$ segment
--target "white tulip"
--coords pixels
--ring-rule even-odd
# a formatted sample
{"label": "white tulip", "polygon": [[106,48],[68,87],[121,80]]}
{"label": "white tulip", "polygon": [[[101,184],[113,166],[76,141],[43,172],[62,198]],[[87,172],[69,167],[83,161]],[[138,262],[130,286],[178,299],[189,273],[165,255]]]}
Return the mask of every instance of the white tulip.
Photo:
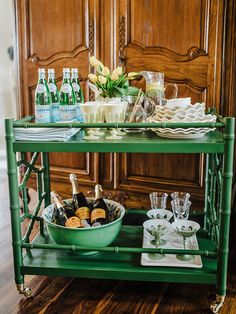
{"label": "white tulip", "polygon": [[121,75],[123,71],[122,68],[123,67],[117,67],[113,72],[113,73],[118,75],[119,77]]}
{"label": "white tulip", "polygon": [[89,80],[93,83],[96,83],[98,79],[96,75],[94,74],[89,74],[88,76]]}
{"label": "white tulip", "polygon": [[97,67],[99,65],[100,61],[98,60],[93,56],[91,57],[90,58],[90,63],[93,67]]}
{"label": "white tulip", "polygon": [[129,72],[128,75],[128,79],[132,80],[133,79],[139,75],[139,73],[137,72]]}
{"label": "white tulip", "polygon": [[110,72],[109,68],[105,66],[102,71],[102,75],[105,76],[109,76]]}
{"label": "white tulip", "polygon": [[114,81],[118,79],[119,77],[117,73],[114,73],[114,70],[111,75],[111,80]]}
{"label": "white tulip", "polygon": [[102,84],[106,84],[107,79],[103,76],[101,75],[98,76],[98,81]]}

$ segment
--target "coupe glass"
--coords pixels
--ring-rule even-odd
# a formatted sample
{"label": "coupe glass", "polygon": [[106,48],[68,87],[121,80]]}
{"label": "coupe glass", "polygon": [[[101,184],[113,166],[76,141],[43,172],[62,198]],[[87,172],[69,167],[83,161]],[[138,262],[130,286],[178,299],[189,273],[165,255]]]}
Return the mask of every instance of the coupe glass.
{"label": "coupe glass", "polygon": [[[99,107],[99,105],[94,102],[84,102],[86,103],[81,103],[80,106],[84,119],[85,122],[89,123],[93,123],[97,122],[97,115]],[[92,129],[87,129],[87,134],[89,135],[86,135],[82,138],[89,140],[95,140],[100,138],[98,137],[100,136],[96,135],[95,136],[96,130],[91,128]]]}
{"label": "coupe glass", "polygon": [[[182,198],[176,198],[171,201],[172,210],[173,212],[175,222],[176,221],[187,220],[189,216],[189,211],[191,204],[190,200],[186,202],[186,199]],[[172,241],[171,242],[172,245],[176,247],[181,247],[182,245],[182,239],[179,237],[175,236],[174,240]]]}
{"label": "coupe glass", "polygon": [[[197,223],[193,221],[189,220],[183,220],[179,221],[176,221],[172,223],[172,226],[174,230],[178,235],[183,237],[183,245],[185,251],[188,247],[187,239],[191,238],[200,228],[200,225]],[[181,254],[177,254],[176,256],[179,260],[184,261],[188,261],[193,259],[194,257],[194,255]]]}
{"label": "coupe glass", "polygon": [[166,204],[168,195],[167,193],[159,192],[153,192],[149,194],[149,196],[151,204],[151,209],[166,209]]}
{"label": "coupe glass", "polygon": [[[153,237],[155,238],[151,241],[151,244],[158,248],[164,245],[168,242],[160,237],[164,236],[170,229],[170,224],[167,220],[157,219],[151,219],[146,221],[142,224],[147,233]],[[164,258],[165,254],[154,253],[150,253],[149,252],[148,257],[153,260],[159,260]]]}
{"label": "coupe glass", "polygon": [[[124,120],[125,113],[124,112],[126,107],[126,103],[124,102],[119,102],[115,103],[103,103],[102,106],[105,115],[105,119],[107,123],[116,123],[123,122]],[[117,135],[120,133],[119,132],[118,128],[113,128],[110,132],[111,135],[104,138],[114,140],[122,139],[122,135]]]}
{"label": "coupe glass", "polygon": [[173,214],[170,210],[162,209],[150,209],[152,210],[148,210],[147,213],[146,213],[150,220],[151,219],[161,219],[169,221],[172,218]]}

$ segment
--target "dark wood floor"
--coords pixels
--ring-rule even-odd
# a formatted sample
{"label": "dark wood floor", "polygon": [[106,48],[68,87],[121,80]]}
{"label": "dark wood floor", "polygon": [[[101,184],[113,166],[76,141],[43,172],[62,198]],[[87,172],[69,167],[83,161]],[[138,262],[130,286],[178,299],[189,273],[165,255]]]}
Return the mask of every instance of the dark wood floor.
{"label": "dark wood floor", "polygon": [[[202,285],[132,282],[118,281],[77,279],[58,277],[26,276],[26,286],[33,288],[33,298],[27,299],[17,293],[14,282],[9,215],[8,192],[6,177],[6,170],[3,166],[0,170],[0,198],[1,202],[0,213],[0,314],[5,314],[22,313],[26,314],[41,313],[47,313],[51,314],[55,313],[66,314],[74,313],[78,314],[101,313],[107,314],[111,313],[128,314],[152,314],[156,313],[163,314],[172,314],[189,313],[194,314],[205,313],[209,313],[209,302],[214,299],[214,286]],[[236,314],[236,269],[231,262],[229,278],[228,294],[223,308],[221,314]]]}

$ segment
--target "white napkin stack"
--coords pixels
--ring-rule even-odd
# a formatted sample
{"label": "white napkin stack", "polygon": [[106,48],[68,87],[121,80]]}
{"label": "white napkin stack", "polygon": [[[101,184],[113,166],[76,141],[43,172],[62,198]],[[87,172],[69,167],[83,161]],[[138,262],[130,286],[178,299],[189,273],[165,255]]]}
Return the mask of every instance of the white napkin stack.
{"label": "white napkin stack", "polygon": [[38,141],[66,141],[68,140],[80,130],[80,128],[15,128],[15,139],[17,140]]}

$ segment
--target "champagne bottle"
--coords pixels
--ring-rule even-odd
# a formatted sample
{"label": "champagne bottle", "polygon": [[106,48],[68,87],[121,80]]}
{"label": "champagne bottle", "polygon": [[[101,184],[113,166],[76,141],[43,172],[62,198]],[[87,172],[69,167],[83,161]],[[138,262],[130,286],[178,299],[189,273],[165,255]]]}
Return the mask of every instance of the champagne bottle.
{"label": "champagne bottle", "polygon": [[59,113],[60,111],[60,120],[63,121],[70,121],[76,118],[76,100],[74,90],[73,90],[70,78],[70,69],[68,68],[64,68],[63,71],[63,79],[61,87],[59,96],[60,100]]}
{"label": "champagne bottle", "polygon": [[80,218],[81,222],[84,227],[89,227],[90,225],[90,209],[87,201],[85,196],[84,195],[80,190],[78,185],[77,176],[74,174],[70,174],[70,179],[72,186],[73,201],[75,209],[75,215]]}
{"label": "champagne bottle", "polygon": [[56,82],[55,75],[55,70],[53,69],[48,69],[48,83],[49,91],[51,95],[52,101],[52,122],[56,122],[59,121],[59,94]]}
{"label": "champagne bottle", "polygon": [[48,86],[46,79],[46,73],[44,68],[40,68],[39,70],[38,68],[38,81],[35,93],[35,118],[36,122],[40,122],[44,123],[52,121],[51,120],[51,113],[52,101]]}
{"label": "champagne bottle", "polygon": [[60,197],[56,192],[52,191],[51,193],[52,201],[55,203],[56,207],[51,221],[59,225],[72,228],[78,228],[82,227],[80,220],[78,217],[76,217],[72,209],[65,204],[63,202]]}
{"label": "champagne bottle", "polygon": [[93,209],[91,213],[91,223],[93,227],[103,225],[107,223],[108,211],[107,205],[103,199],[102,192],[102,186],[98,184],[95,187],[95,197],[93,205]]}
{"label": "champagne bottle", "polygon": [[83,115],[81,111],[80,104],[80,103],[84,103],[84,97],[83,92],[81,88],[78,76],[78,69],[76,68],[72,68],[71,73],[71,80],[73,89],[75,94],[76,100],[76,120],[80,122],[84,122]]}

